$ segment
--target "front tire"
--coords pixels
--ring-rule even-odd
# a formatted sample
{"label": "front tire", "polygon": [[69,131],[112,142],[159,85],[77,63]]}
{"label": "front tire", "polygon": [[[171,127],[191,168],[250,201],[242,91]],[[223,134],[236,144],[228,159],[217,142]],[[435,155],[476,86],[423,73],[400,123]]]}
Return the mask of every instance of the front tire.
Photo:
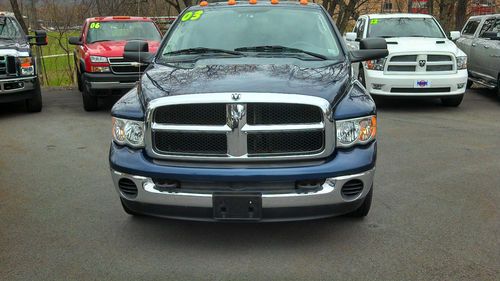
{"label": "front tire", "polygon": [[140,213],[133,210],[128,207],[122,198],[120,198],[120,199],[122,206],[123,210],[129,215],[134,216],[142,216],[144,215]]}
{"label": "front tire", "polygon": [[464,97],[464,94],[462,94],[460,95],[448,98],[441,98],[441,101],[444,106],[454,107],[458,107],[461,103]]}
{"label": "front tire", "polygon": [[347,214],[347,216],[352,217],[358,218],[362,218],[367,216],[371,208],[372,199],[373,195],[373,186],[372,186],[369,192],[366,196],[362,205],[352,212]]}
{"label": "front tire", "polygon": [[82,93],[83,103],[85,111],[96,111],[98,108],[98,99],[94,92],[90,89],[90,84],[86,83],[85,79],[82,74],[81,80],[83,89]]}
{"label": "front tire", "polygon": [[42,110],[42,100],[40,84],[36,80],[35,89],[31,91],[33,92],[33,97],[29,99],[26,100],[26,105],[27,111],[32,113],[39,112]]}

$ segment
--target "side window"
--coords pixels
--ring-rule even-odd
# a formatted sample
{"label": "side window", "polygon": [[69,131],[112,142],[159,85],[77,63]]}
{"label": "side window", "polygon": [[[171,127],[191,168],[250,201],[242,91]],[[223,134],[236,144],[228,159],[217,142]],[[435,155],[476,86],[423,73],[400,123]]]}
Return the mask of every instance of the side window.
{"label": "side window", "polygon": [[492,19],[487,19],[484,23],[479,34],[480,39],[481,38],[485,38],[483,36],[485,32],[489,31],[493,31],[493,27],[494,28],[496,24],[496,19],[494,18],[490,18]]}
{"label": "side window", "polygon": [[467,23],[462,32],[462,34],[467,35],[474,35],[479,25],[480,21],[478,20],[472,20]]}
{"label": "side window", "polygon": [[359,24],[358,28],[356,32],[357,34],[357,38],[359,39],[363,39],[363,36],[365,28],[365,24],[366,20],[364,18],[359,20]]}

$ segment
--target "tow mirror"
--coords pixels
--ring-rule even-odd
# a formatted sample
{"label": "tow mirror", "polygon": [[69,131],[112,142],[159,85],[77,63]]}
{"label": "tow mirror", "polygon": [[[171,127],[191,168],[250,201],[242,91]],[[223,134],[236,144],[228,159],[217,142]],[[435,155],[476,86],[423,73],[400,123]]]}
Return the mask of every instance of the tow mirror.
{"label": "tow mirror", "polygon": [[350,56],[351,62],[360,62],[370,60],[378,59],[386,57],[388,55],[387,44],[384,38],[367,38],[360,41],[360,50],[354,50],[350,52]]}
{"label": "tow mirror", "polygon": [[482,36],[482,37],[492,40],[500,40],[500,32],[488,31],[489,32],[484,32]]}
{"label": "tow mirror", "polygon": [[141,63],[145,63],[147,64],[151,63],[154,57],[154,54],[150,53],[149,50],[149,46],[148,42],[144,41],[130,41],[125,45],[123,57],[130,60]]}
{"label": "tow mirror", "polygon": [[453,41],[459,39],[461,35],[460,31],[451,31],[450,34],[450,39]]}
{"label": "tow mirror", "polygon": [[44,46],[48,44],[47,37],[47,33],[43,30],[36,30],[34,36],[28,36],[29,39],[35,39],[35,41],[34,43],[30,42],[31,45]]}
{"label": "tow mirror", "polygon": [[68,39],[68,43],[71,45],[82,45],[83,43],[81,42],[79,37],[69,37]]}
{"label": "tow mirror", "polygon": [[356,41],[357,37],[357,34],[353,32],[347,32],[345,35],[346,40],[349,41]]}

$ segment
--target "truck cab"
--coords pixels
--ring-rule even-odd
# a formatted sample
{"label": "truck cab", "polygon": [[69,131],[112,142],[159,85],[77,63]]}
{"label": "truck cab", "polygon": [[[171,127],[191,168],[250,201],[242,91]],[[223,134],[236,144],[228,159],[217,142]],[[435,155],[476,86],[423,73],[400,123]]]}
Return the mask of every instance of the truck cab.
{"label": "truck cab", "polygon": [[387,56],[387,46],[383,38],[362,39],[359,50],[348,51],[334,23],[322,6],[302,0],[298,2],[252,1],[208,3],[204,1],[185,10],[172,25],[156,53],[147,53],[149,42],[130,41],[125,48],[125,58],[149,65],[138,85],[119,100],[112,108],[112,140],[109,156],[111,175],[124,210],[131,215],[145,215],[193,220],[226,221],[271,221],[308,219],[348,214],[354,217],[366,217],[371,206],[377,147],[376,138],[377,119],[375,103],[362,85],[351,74],[351,63]]}
{"label": "truck cab", "polygon": [[357,49],[359,40],[367,38],[385,38],[388,44],[389,56],[383,59],[366,61],[354,67],[354,71],[370,93],[375,96],[396,97],[415,97],[440,98],[443,104],[449,106],[459,106],[462,101],[466,89],[467,77],[467,56],[452,41],[459,37],[459,32],[450,32],[450,39],[434,17],[424,14],[371,14],[359,16],[353,31],[345,35],[348,46],[352,49]]}
{"label": "truck cab", "polygon": [[[34,51],[33,53],[30,45],[36,45],[40,46],[47,45],[47,37],[45,31],[35,31],[35,36],[30,36],[25,34],[12,12],[0,12],[0,103],[24,101],[28,112],[40,112],[42,109],[42,100],[40,84]],[[34,39],[36,42],[29,42]]]}
{"label": "truck cab", "polygon": [[456,42],[459,48],[468,55],[469,61],[468,66],[469,78],[468,87],[474,82],[481,85],[496,91],[498,97],[500,98],[500,14],[492,15],[474,16],[469,19],[462,30],[460,38]]}
{"label": "truck cab", "polygon": [[111,17],[98,17],[86,19],[79,37],[69,37],[69,43],[76,46],[74,54],[78,87],[82,93],[84,109],[88,111],[98,110],[98,98],[108,96],[115,93],[122,94],[135,86],[146,65],[124,59],[123,54],[124,48],[127,42],[133,40],[146,40],[150,46],[148,52],[156,52],[161,40],[161,34],[155,23],[150,18],[142,17],[115,16]]}

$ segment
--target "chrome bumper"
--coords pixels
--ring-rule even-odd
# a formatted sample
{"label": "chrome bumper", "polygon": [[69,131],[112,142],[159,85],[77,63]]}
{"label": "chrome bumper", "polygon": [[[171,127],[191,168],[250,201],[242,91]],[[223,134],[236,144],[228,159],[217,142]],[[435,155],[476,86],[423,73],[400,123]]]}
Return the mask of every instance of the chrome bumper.
{"label": "chrome bumper", "polygon": [[[2,79],[0,77],[0,95],[3,94],[8,94],[33,90],[35,89],[35,81],[36,77],[32,76],[28,77],[21,77]],[[7,84],[16,84],[16,88],[12,89],[7,89]]]}
{"label": "chrome bumper", "polygon": [[91,89],[96,90],[103,90],[122,89],[129,89],[133,88],[136,84],[136,82],[89,82],[90,84]]}
{"label": "chrome bumper", "polygon": [[[306,193],[302,192],[282,193],[267,194],[262,191],[262,208],[275,208],[306,207],[343,204],[358,201],[366,196],[373,184],[375,169],[371,169],[362,173],[342,176],[327,179],[320,189]],[[116,189],[119,195],[126,200],[149,204],[171,206],[194,207],[213,208],[212,194],[208,193],[190,193],[159,191],[151,178],[122,173],[111,169],[112,178]],[[364,186],[363,190],[357,197],[346,199],[342,197],[341,190],[342,186],[347,182],[354,179],[358,179],[362,181]],[[118,181],[123,178],[131,179],[138,188],[138,194],[133,198],[128,197],[119,190],[118,185]]]}

